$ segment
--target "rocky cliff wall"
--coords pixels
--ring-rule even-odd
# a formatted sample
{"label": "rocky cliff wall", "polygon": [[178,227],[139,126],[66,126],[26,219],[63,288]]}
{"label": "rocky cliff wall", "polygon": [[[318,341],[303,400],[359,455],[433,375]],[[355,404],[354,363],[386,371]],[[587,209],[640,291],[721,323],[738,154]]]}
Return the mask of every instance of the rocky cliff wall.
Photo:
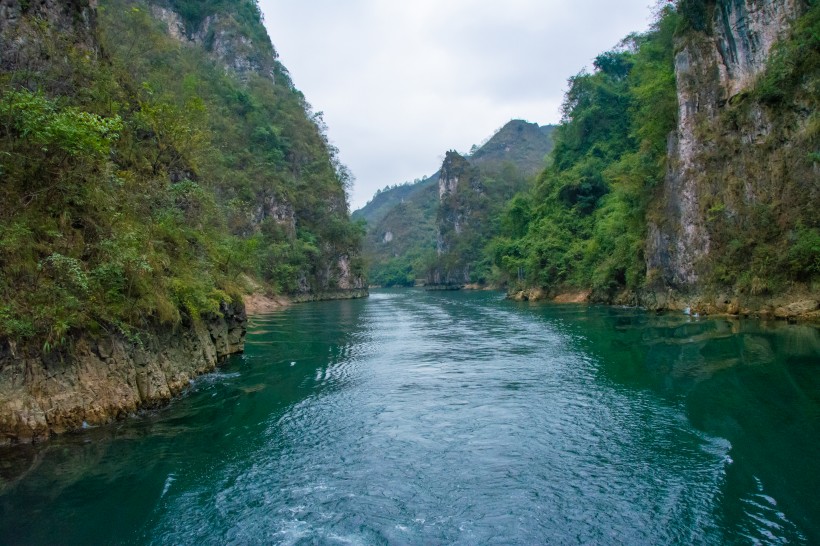
{"label": "rocky cliff wall", "polygon": [[447,284],[462,284],[470,281],[470,269],[466,259],[457,252],[455,248],[460,242],[460,237],[469,223],[472,211],[471,198],[481,191],[479,171],[465,158],[454,151],[448,151],[439,173],[438,187],[439,191],[439,203],[436,222],[437,226],[436,245],[437,260],[427,273],[427,283],[432,285]]}
{"label": "rocky cliff wall", "polygon": [[209,15],[196,25],[187,24],[173,8],[173,1],[169,7],[161,3],[151,5],[152,15],[166,25],[169,34],[180,42],[204,48],[216,60],[243,80],[251,74],[256,74],[274,81],[277,54],[270,41],[254,40],[228,11]]}
{"label": "rocky cliff wall", "polygon": [[717,0],[706,29],[693,29],[680,36],[675,62],[678,103],[678,125],[668,144],[669,171],[650,209],[647,236],[646,262],[650,286],[658,290],[670,288],[683,293],[699,290],[706,284],[716,281],[716,265],[731,243],[741,240],[767,211],[771,212],[770,222],[778,223],[784,233],[788,233],[789,223],[799,219],[800,199],[816,199],[816,183],[811,185],[812,167],[801,147],[795,144],[809,122],[811,111],[796,103],[780,105],[776,111],[752,97],[756,81],[766,69],[775,44],[789,34],[793,21],[806,11],[807,5],[801,0]]}
{"label": "rocky cliff wall", "polygon": [[765,68],[772,48],[777,42],[785,37],[793,21],[804,12],[806,6],[802,0],[725,0],[717,3],[713,21],[715,58],[720,85],[725,97],[729,99],[753,85],[757,77]]}
{"label": "rocky cliff wall", "polygon": [[95,49],[92,36],[95,27],[97,0],[76,0],[72,2],[65,2],[57,0],[31,0],[24,2],[20,0],[0,0],[0,35],[10,42],[4,42],[2,50],[4,54],[8,54],[14,47],[31,46],[39,46],[43,44],[29,44],[20,36],[12,36],[8,35],[26,25],[25,16],[32,16],[39,19],[41,26],[47,26],[56,32],[70,32],[76,37],[82,38],[77,42],[83,42],[91,49]]}
{"label": "rocky cliff wall", "polygon": [[208,316],[197,322],[186,321],[176,327],[156,327],[133,340],[120,335],[93,336],[86,334],[77,335],[63,347],[46,354],[20,348],[7,340],[0,342],[0,445],[44,440],[52,435],[89,426],[106,424],[144,408],[150,408],[166,402],[183,391],[196,376],[212,371],[226,356],[243,351],[246,319],[244,307],[222,304],[221,315]]}
{"label": "rocky cliff wall", "polygon": [[[0,0],[0,72],[18,71],[22,73],[31,72],[30,81],[36,79],[32,76],[41,71],[46,63],[51,69],[48,75],[52,87],[59,92],[62,88],[71,89],[78,77],[71,61],[76,58],[96,58],[99,54],[99,47],[94,35],[96,27],[96,0],[77,0],[69,3],[53,0],[32,0],[25,2],[18,0]],[[25,81],[19,83],[32,84]]]}

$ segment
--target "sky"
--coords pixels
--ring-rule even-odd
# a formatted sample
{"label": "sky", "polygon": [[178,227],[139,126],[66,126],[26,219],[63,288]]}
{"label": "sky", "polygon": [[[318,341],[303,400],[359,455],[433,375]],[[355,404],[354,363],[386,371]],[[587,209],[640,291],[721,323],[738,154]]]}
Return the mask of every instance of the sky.
{"label": "sky", "polygon": [[322,111],[331,142],[340,150],[340,159],[356,177],[350,197],[352,211],[369,201],[377,189],[436,173],[447,150],[454,149],[466,154],[473,144],[480,144],[512,118],[543,124],[560,122],[560,108],[569,77],[590,66],[596,55],[614,47],[629,33],[648,29],[654,0],[417,0],[402,2],[394,0],[259,0],[267,28],[280,59],[315,111]]}

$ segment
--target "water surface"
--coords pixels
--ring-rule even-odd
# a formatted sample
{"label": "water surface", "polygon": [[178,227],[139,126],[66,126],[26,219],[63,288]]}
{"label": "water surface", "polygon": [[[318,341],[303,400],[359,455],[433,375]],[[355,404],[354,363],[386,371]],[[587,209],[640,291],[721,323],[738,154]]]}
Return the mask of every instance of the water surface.
{"label": "water surface", "polygon": [[820,332],[809,326],[651,314],[632,309],[511,303],[496,293],[406,291],[377,291],[369,299],[300,305],[254,320],[244,355],[232,358],[219,372],[196,380],[187,394],[164,410],[112,426],[63,437],[43,446],[0,451],[0,543],[248,544],[261,543],[304,544],[807,544],[820,542]]}

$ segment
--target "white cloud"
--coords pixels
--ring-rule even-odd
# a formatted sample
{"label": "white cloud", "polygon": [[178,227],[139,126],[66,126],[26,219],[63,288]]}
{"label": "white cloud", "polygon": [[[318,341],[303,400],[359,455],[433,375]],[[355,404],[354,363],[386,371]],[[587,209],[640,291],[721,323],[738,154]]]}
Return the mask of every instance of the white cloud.
{"label": "white cloud", "polygon": [[651,11],[647,0],[626,0],[619,2],[587,0],[467,0],[396,2],[385,0],[351,0],[344,2],[325,0],[259,0],[272,41],[296,84],[316,110],[323,110],[331,140],[341,149],[341,158],[357,178],[351,201],[354,209],[363,205],[378,188],[436,172],[446,149],[468,150],[510,119],[521,118],[543,124],[557,122],[567,78],[589,65],[596,55],[614,46],[624,35],[647,29]]}

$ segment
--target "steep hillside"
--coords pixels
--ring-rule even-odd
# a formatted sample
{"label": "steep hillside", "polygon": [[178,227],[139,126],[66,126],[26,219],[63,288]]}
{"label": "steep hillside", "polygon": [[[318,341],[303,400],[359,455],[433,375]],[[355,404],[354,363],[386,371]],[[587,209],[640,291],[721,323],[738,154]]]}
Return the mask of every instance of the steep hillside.
{"label": "steep hillside", "polygon": [[365,221],[367,225],[376,225],[396,206],[404,202],[417,199],[418,194],[424,192],[426,188],[434,186],[438,180],[438,172],[433,175],[416,181],[388,187],[383,190],[378,190],[372,199],[363,207],[353,212],[352,219]]}
{"label": "steep hillside", "polygon": [[802,1],[736,0],[685,0],[664,8],[654,27],[646,34],[629,36],[618,49],[599,55],[592,73],[582,72],[571,80],[564,107],[565,119],[557,131],[552,165],[542,173],[534,190],[517,197],[508,207],[502,232],[489,248],[497,275],[512,287],[535,288],[533,294],[552,295],[564,291],[587,291],[594,300],[636,303],[659,308],[690,308],[697,312],[756,311],[784,316],[812,313],[817,309],[820,258],[818,150],[820,146],[817,112],[820,43],[817,39],[820,7]]}
{"label": "steep hillside", "polygon": [[[263,26],[257,4],[251,0],[196,2],[189,0],[158,1],[147,3],[112,0],[103,4],[100,35],[116,67],[128,72],[140,86],[142,95],[189,120],[193,118],[201,122],[201,148],[190,150],[190,164],[182,175],[200,181],[215,193],[230,234],[254,246],[252,271],[279,293],[317,295],[342,289],[362,288],[363,283],[357,258],[360,230],[349,222],[345,188],[350,178],[346,168],[337,161],[335,149],[327,142],[323,123],[291,81],[286,69],[280,64]],[[140,49],[139,62],[133,60],[134,48]]]}
{"label": "steep hillside", "polygon": [[0,320],[0,433],[11,439],[28,439],[86,423],[95,424],[177,393],[192,376],[212,368],[220,357],[242,349],[244,322],[241,300],[250,285],[301,299],[365,294],[359,250],[362,231],[349,220],[345,189],[350,177],[327,140],[322,124],[279,63],[254,0],[183,0],[72,2],[4,0],[0,5],[0,173]]}
{"label": "steep hillside", "polygon": [[[468,206],[467,199],[473,207],[467,215],[473,218],[465,238],[456,246],[447,244],[451,248],[445,261],[461,264],[457,281],[438,268],[443,247],[440,240],[441,214],[444,203],[440,189],[442,170],[430,177],[414,183],[396,186],[378,192],[366,206],[353,214],[353,219],[366,219],[365,253],[370,264],[370,281],[380,285],[411,285],[420,278],[430,283],[446,282],[465,282],[464,267],[467,267],[466,281],[486,282],[486,267],[474,268],[472,274],[468,265],[479,259],[481,249],[493,232],[497,211],[514,193],[524,188],[527,180],[542,169],[551,150],[553,126],[544,126],[513,119],[491,136],[483,145],[474,147],[472,154],[465,159],[478,173],[482,188],[489,188],[490,192],[482,196],[459,193],[460,205]],[[460,260],[456,257],[457,253],[463,254]],[[447,157],[455,157],[449,151]],[[449,163],[445,160],[444,169]]]}
{"label": "steep hillside", "polygon": [[[439,172],[431,177],[406,187],[408,191],[404,192],[390,189],[375,197],[371,203],[382,204],[377,208],[371,209],[374,221],[367,223],[367,229],[363,245],[365,257],[369,263],[368,277],[373,284],[385,286],[408,286],[414,284],[435,251],[437,193]],[[388,199],[381,203],[377,201],[384,194],[388,194]],[[399,186],[399,190],[406,188]]]}

